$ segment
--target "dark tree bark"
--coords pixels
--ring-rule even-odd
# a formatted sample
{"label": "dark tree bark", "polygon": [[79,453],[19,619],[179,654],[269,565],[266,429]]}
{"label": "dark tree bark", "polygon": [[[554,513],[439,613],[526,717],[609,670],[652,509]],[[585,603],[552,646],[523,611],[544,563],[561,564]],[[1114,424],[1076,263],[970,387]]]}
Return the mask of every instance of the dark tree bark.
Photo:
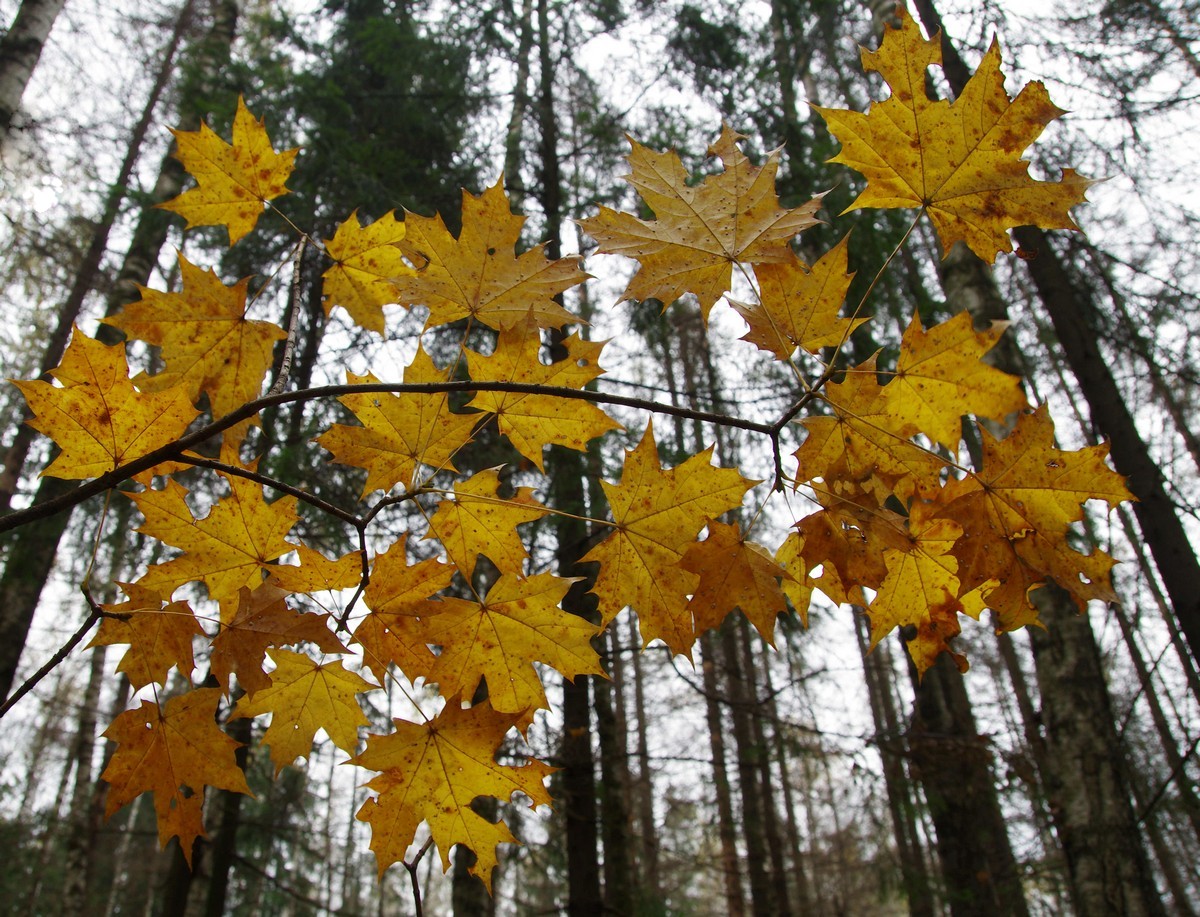
{"label": "dark tree bark", "polygon": [[937,836],[937,847],[951,913],[956,917],[983,914],[1026,917],[1029,913],[991,772],[991,753],[986,739],[978,733],[966,688],[952,658],[944,653],[915,686],[916,711],[909,739],[914,765],[922,782]]}

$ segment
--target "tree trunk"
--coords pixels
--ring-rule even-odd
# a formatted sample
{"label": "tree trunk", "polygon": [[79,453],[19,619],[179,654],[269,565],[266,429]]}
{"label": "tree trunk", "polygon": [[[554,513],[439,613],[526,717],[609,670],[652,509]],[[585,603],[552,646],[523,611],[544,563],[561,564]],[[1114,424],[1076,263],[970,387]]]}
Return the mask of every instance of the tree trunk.
{"label": "tree trunk", "polygon": [[1087,616],[1073,615],[1070,600],[1055,586],[1041,590],[1053,594],[1039,603],[1039,612],[1048,629],[1029,628],[1035,656],[1047,752],[1052,772],[1045,778],[1052,811],[1067,860],[1076,912],[1083,917],[1094,915],[1164,915],[1130,802],[1125,764],[1106,691],[1098,696],[1093,686],[1104,684],[1100,658]]}
{"label": "tree trunk", "polygon": [[22,98],[55,21],[65,4],[65,0],[23,0],[7,33],[0,37],[0,152],[1,154],[11,133],[15,116],[19,109]]}
{"label": "tree trunk", "polygon": [[[566,823],[568,897],[567,912],[572,917],[602,914],[602,904],[595,777],[592,738],[589,677],[563,681],[563,732],[561,746],[563,810]],[[550,505],[568,514],[555,516],[556,558],[559,576],[578,576],[561,604],[565,611],[595,620],[595,597],[588,593],[595,573],[578,566],[588,540],[584,487],[584,459],[575,451],[551,446],[546,460]],[[540,74],[538,109],[540,132],[540,201],[546,221],[546,256],[553,261],[561,257],[562,184],[558,158],[558,124],[555,106],[553,57],[550,36],[550,5],[548,0],[538,0],[538,55]],[[551,334],[551,360],[565,359],[565,328]]]}
{"label": "tree trunk", "polygon": [[1028,917],[1029,913],[994,785],[988,741],[978,733],[963,679],[948,654],[942,654],[915,685],[916,709],[910,738],[913,760],[921,780],[935,828],[949,906],[954,917],[982,914]]}
{"label": "tree trunk", "polygon": [[876,742],[883,766],[885,787],[904,889],[911,917],[933,917],[935,910],[932,890],[921,853],[921,844],[915,817],[916,806],[904,765],[904,746],[894,702],[891,695],[892,670],[890,660],[886,654],[889,645],[881,642],[873,651],[868,651],[869,623],[865,615],[856,612],[854,619],[855,630],[863,660],[864,673],[875,730]]}
{"label": "tree trunk", "polygon": [[600,760],[600,811],[604,856],[604,886],[605,908],[608,913],[618,915],[634,914],[638,890],[633,860],[634,841],[630,830],[627,728],[623,714],[619,715],[620,706],[614,703],[614,695],[620,690],[619,667],[615,662],[620,648],[611,627],[605,635],[613,676],[611,682],[595,678],[593,686]]}
{"label": "tree trunk", "polygon": [[763,750],[756,746],[750,714],[751,690],[741,664],[741,654],[734,620],[726,619],[720,630],[726,689],[733,725],[739,783],[742,800],[742,828],[746,845],[752,913],[757,917],[769,917],[777,913],[777,903],[774,899],[771,877],[768,871],[769,852],[764,823],[764,801],[759,779],[758,759]]}
{"label": "tree trunk", "polygon": [[718,826],[725,893],[725,912],[732,917],[744,917],[744,893],[740,869],[730,784],[726,762],[725,735],[716,670],[717,648],[711,632],[707,632],[700,637],[702,678],[705,692],[706,715],[712,759],[713,784],[718,814]]}

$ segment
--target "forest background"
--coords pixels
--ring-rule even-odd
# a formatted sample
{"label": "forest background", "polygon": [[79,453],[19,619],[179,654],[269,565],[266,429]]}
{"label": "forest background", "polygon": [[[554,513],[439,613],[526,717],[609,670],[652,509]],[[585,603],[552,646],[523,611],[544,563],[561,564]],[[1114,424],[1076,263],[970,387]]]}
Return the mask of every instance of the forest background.
{"label": "forest background", "polygon": [[[974,664],[965,677],[940,664],[916,687],[899,642],[866,654],[862,617],[814,605],[807,632],[782,623],[774,652],[733,623],[692,668],[653,645],[645,654],[627,621],[608,635],[609,681],[594,680],[585,731],[594,750],[601,838],[592,842],[593,877],[571,863],[568,813],[524,815],[517,830],[528,846],[506,850],[489,900],[461,855],[445,880],[431,855],[420,862],[420,885],[431,913],[587,911],[582,888],[615,913],[971,913],[983,896],[1001,913],[1189,913],[1197,892],[1196,673],[1173,580],[1196,536],[1195,303],[1194,98],[1199,76],[1190,5],[1132,1],[1073,17],[1047,10],[1035,20],[993,7],[943,8],[947,35],[972,67],[997,32],[1011,89],[1041,77],[1069,115],[1033,149],[1036,172],[1055,177],[1065,165],[1106,179],[1076,216],[1087,233],[1044,236],[988,274],[960,253],[941,263],[929,226],[922,225],[870,299],[877,316],[893,316],[892,349],[914,306],[931,318],[962,309],[972,295],[1011,318],[1009,365],[1023,366],[1033,399],[1050,403],[1064,446],[1121,438],[1166,497],[1094,519],[1089,535],[1123,562],[1114,579],[1123,605],[1092,609],[1092,623],[1042,609],[1050,630],[995,640],[984,627],[961,637]],[[804,101],[861,109],[881,91],[859,68],[857,46],[876,47],[891,4],[779,2],[746,6],[527,3],[418,6],[357,1],[304,11],[205,3],[63,8],[3,143],[5,377],[36,378],[67,305],[86,329],[137,295],[130,283],[177,284],[174,248],[221,258],[219,235],[189,232],[146,206],[179,190],[164,125],[194,128],[203,115],[225,136],[239,93],[268,124],[276,147],[304,146],[291,217],[320,239],[353,207],[373,217],[399,206],[456,219],[460,186],[479,192],[503,173],[517,209],[529,214],[527,245],[553,235],[545,214],[585,218],[597,202],[628,205],[622,130],[655,149],[675,148],[696,168],[722,119],[749,136],[752,157],[783,144],[780,196],[793,205],[826,188],[828,229],[805,235],[819,253],[854,226],[852,264],[865,284],[906,230],[907,219],[839,217],[860,179],[827,161],[838,148]],[[327,743],[269,789],[270,763],[255,749],[259,796],[222,817],[192,879],[173,846],[161,855],[147,804],[103,821],[103,725],[129,703],[129,689],[98,677],[117,652],[100,647],[67,659],[6,718],[4,745],[5,898],[19,912],[177,912],[187,902],[210,913],[411,913],[408,876],[394,868],[377,886],[365,826],[353,818],[364,797]],[[704,337],[694,306],[672,305],[665,336],[655,303],[614,306],[629,270],[594,256],[586,299],[596,339],[641,337],[645,345],[605,352],[605,389],[700,407],[771,413],[782,406],[780,378],[735,347],[744,329],[727,309]],[[37,609],[15,684],[48,658],[87,616],[75,587],[92,558],[97,512],[80,512],[47,543],[5,541],[5,591]],[[389,312],[389,346],[374,343],[336,310],[325,326],[320,308],[304,313],[299,337],[337,353],[337,368],[312,360],[309,379],[340,381],[340,371],[407,365],[419,322]],[[286,254],[284,235],[268,226],[223,256],[222,277],[268,275]],[[14,508],[36,499],[48,447],[35,440],[7,486]],[[288,468],[330,498],[357,494],[362,482],[338,466]],[[332,417],[335,406],[316,404],[275,421],[298,444]],[[116,539],[102,543],[94,562],[117,578],[149,559]],[[613,480],[637,427],[594,453],[593,475]],[[563,723],[548,718],[530,736],[539,759],[561,761]],[[5,390],[6,444],[15,440],[24,407],[14,389]],[[589,239],[557,219],[565,248],[588,252]],[[713,432],[681,429],[680,453],[706,445]],[[1082,325],[1060,319],[1063,295],[1082,303]],[[1066,292],[1036,274],[1048,262],[1062,265]],[[303,302],[320,304],[316,274],[301,277]],[[957,93],[952,54],[937,92]],[[1163,503],[1177,530],[1148,514]],[[534,536],[542,551],[555,549],[549,531]],[[1091,349],[1071,363],[1070,343]]]}

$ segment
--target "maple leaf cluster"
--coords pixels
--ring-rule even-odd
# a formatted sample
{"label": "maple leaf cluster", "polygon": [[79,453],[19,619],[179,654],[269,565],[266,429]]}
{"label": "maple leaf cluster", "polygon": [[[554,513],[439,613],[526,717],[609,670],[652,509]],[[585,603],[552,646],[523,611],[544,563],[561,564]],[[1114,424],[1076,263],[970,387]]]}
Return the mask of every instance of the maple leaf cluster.
{"label": "maple leaf cluster", "polygon": [[[454,843],[472,848],[485,883],[511,831],[476,814],[469,804],[479,795],[548,805],[544,763],[501,764],[497,749],[545,708],[544,669],[570,679],[605,674],[593,641],[626,608],[637,612],[642,638],[688,657],[697,638],[739,608],[770,643],[779,614],[807,615],[813,590],[870,616],[872,645],[900,626],[922,672],[959,632],[959,617],[992,609],[1000,631],[1037,622],[1030,590],[1054,580],[1079,603],[1112,598],[1109,556],[1077,551],[1070,538],[1088,500],[1129,500],[1124,484],[1105,464],[1106,447],[1058,450],[1047,410],[1029,408],[1019,381],[984,362],[1003,329],[976,329],[964,313],[927,329],[914,315],[893,364],[843,361],[847,340],[870,316],[844,305],[852,277],[846,238],[809,266],[794,251],[795,236],[816,223],[821,198],[783,209],[773,188],[781,152],[754,166],[728,126],[709,150],[723,168],[693,185],[678,156],[632,143],[628,181],[654,215],[650,220],[605,208],[580,224],[607,251],[639,261],[624,299],[696,297],[705,317],[724,299],[748,322],[745,339],[790,369],[806,394],[779,420],[741,426],[762,433],[779,470],[773,491],[714,461],[711,448],[664,468],[650,421],[615,482],[602,482],[608,513],[591,520],[598,624],[562,608],[574,580],[536,567],[527,546],[530,529],[560,510],[513,482],[512,467],[459,475],[455,459],[490,424],[539,472],[547,445],[582,451],[621,425],[594,396],[603,346],[579,332],[560,335],[557,361],[542,362],[543,334],[581,321],[563,307],[563,293],[588,279],[575,258],[549,260],[541,246],[518,252],[524,219],[512,213],[502,183],[464,199],[457,238],[439,217],[388,214],[364,226],[353,213],[325,243],[325,309],[341,308],[365,330],[386,334],[385,307],[423,307],[426,328],[491,329],[489,336],[463,334],[456,359],[440,366],[421,343],[399,382],[348,373],[337,397],[350,416],[315,438],[335,462],[365,471],[361,508],[337,508],[268,477],[242,455],[283,328],[251,316],[247,279],[230,286],[180,255],[180,291],[148,290],[110,324],[160,352],[159,369],[131,376],[123,345],[108,348],[77,330],[53,382],[18,382],[41,429],[62,449],[45,473],[63,477],[129,479],[143,534],[175,551],[123,588],[128,600],[104,606],[95,644],[129,645],[118,667],[145,696],[105,733],[119,745],[106,771],[110,812],[150,790],[163,842],[178,836],[187,856],[201,833],[204,787],[251,792],[217,716],[225,697],[234,717],[271,717],[262,737],[277,771],[308,755],[319,732],[373,776],[359,818],[369,824],[380,870],[403,860],[424,822],[446,865]],[[1087,183],[1070,173],[1059,183],[1033,181],[1019,155],[1057,112],[1038,86],[1008,100],[995,47],[956,103],[929,100],[924,81],[938,51],[905,13],[864,65],[883,74],[893,94],[866,114],[819,109],[844,148],[837,158],[868,179],[853,207],[913,207],[928,213],[947,247],[960,239],[989,261],[1008,248],[1007,229],[1021,223],[1066,227]],[[165,206],[195,224],[225,225],[235,244],[284,188],[296,151],[275,153],[262,125],[239,103],[230,145],[209,129],[177,133],[180,158],[199,184]],[[802,493],[814,506],[775,547],[755,543],[737,514],[753,490],[757,509],[781,489]],[[373,734],[356,697],[391,683],[406,691],[422,681],[445,700],[439,712],[413,698],[414,716]],[[360,549],[333,560],[293,535],[300,498],[334,515],[357,534]],[[422,507],[424,529],[373,545],[371,523],[400,501]],[[195,464],[214,469],[224,493],[202,514],[177,476]],[[220,460],[203,459],[183,447],[201,411],[213,419],[204,433],[220,440]],[[964,453],[964,414],[1011,430],[999,439],[977,422],[980,462]],[[753,301],[729,301],[734,274],[753,279]],[[193,688],[198,645],[208,663],[208,686]],[[413,534],[440,548],[417,560]],[[172,670],[190,689],[167,698]],[[486,684],[487,700],[467,705]],[[267,487],[288,493],[268,502]]]}

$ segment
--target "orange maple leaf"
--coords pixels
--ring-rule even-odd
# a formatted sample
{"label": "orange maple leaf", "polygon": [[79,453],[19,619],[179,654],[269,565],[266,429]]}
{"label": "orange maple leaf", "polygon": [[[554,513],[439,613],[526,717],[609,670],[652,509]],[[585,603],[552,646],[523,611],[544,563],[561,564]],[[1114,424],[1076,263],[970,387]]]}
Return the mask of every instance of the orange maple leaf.
{"label": "orange maple leaf", "polygon": [[[546,445],[558,445],[584,452],[590,440],[621,426],[594,404],[547,395],[506,392],[478,392],[469,406],[496,415],[499,428],[519,452],[543,471],[543,450]],[[547,365],[539,360],[541,342],[537,327],[530,318],[501,331],[492,354],[486,357],[469,350],[466,354],[472,379],[478,381],[503,381],[581,389],[604,372],[599,366],[599,354],[604,342],[585,341],[574,333],[563,342],[566,357]]]}
{"label": "orange maple leaf", "polygon": [[223,416],[259,396],[265,375],[272,364],[274,343],[286,337],[284,330],[273,323],[246,318],[248,278],[230,287],[224,285],[212,270],[204,270],[178,255],[182,281],[180,292],[162,292],[140,287],[143,298],[126,306],[122,314],[103,320],[134,338],[160,347],[165,368],[152,376],[141,374],[136,381],[146,390],[160,391],[182,383],[194,403],[206,393],[213,417]]}
{"label": "orange maple leaf", "polygon": [[[52,372],[59,386],[43,381],[15,381],[33,413],[30,426],[52,438],[62,451],[41,474],[66,479],[94,478],[167,444],[181,436],[197,413],[184,390],[177,388],[154,392],[139,392],[129,378],[124,345],[109,347],[83,334],[76,328],[60,365]],[[138,479],[148,481],[152,471],[142,473]]]}
{"label": "orange maple leaf", "polygon": [[861,50],[864,70],[879,72],[893,92],[888,99],[872,103],[869,113],[816,107],[843,148],[830,162],[844,163],[864,175],[869,183],[847,210],[870,208],[925,208],[946,251],[961,239],[983,260],[993,262],[997,253],[1013,251],[1007,229],[1021,225],[1078,229],[1068,210],[1083,201],[1090,181],[1066,168],[1061,182],[1041,182],[1028,176],[1029,163],[1019,157],[1048,124],[1065,112],[1051,103],[1043,83],[1031,82],[1013,100],[1005,93],[998,42],[993,41],[975,73],[955,103],[928,98],[925,73],[931,65],[942,65],[939,39],[926,40],[902,4],[897,10],[899,28],[888,27],[878,51]]}
{"label": "orange maple leaf", "polygon": [[767,642],[774,647],[774,633],[777,616],[788,611],[786,599],[778,580],[792,578],[765,549],[744,539],[739,525],[709,521],[707,538],[688,547],[680,561],[680,566],[699,576],[699,582],[687,607],[693,616],[696,635],[717,627],[735,607],[740,609]]}
{"label": "orange maple leaf", "polygon": [[183,555],[151,567],[137,584],[169,594],[186,582],[203,581],[211,598],[221,605],[221,621],[232,621],[238,607],[241,587],[258,587],[273,561],[295,549],[283,539],[297,520],[294,497],[285,497],[267,505],[261,486],[238,476],[228,476],[231,493],[219,501],[204,518],[197,520],[185,499],[188,491],[173,479],[168,479],[165,490],[151,490],[129,495],[146,519],[138,531],[184,551]]}
{"label": "orange maple leaf", "polygon": [[327,316],[334,306],[342,306],[357,324],[364,328],[382,334],[385,329],[382,306],[400,301],[400,294],[396,285],[398,278],[414,275],[413,269],[405,262],[398,243],[405,238],[405,224],[395,219],[391,212],[366,226],[361,226],[355,212],[337,228],[333,238],[326,241],[326,251],[335,263],[324,274],[324,306]]}
{"label": "orange maple leaf", "polygon": [[130,644],[116,670],[124,672],[135,689],[154,682],[165,686],[170,668],[174,665],[185,679],[189,679],[194,668],[193,637],[205,635],[187,601],[166,603],[157,591],[134,584],[120,584],[130,599],[123,603],[102,605],[106,612],[127,617],[104,617],[88,648],[105,645]]}
{"label": "orange maple leaf", "polygon": [[311,642],[326,653],[345,653],[346,648],[328,627],[328,615],[302,613],[289,608],[285,600],[289,592],[269,582],[252,589],[244,585],[239,589],[237,610],[227,622],[222,623],[220,631],[212,641],[210,671],[228,693],[231,675],[236,673],[239,685],[249,696],[271,686],[272,678],[263,671],[263,661],[267,648]]}
{"label": "orange maple leaf", "polygon": [[203,688],[169,699],[163,708],[150,701],[143,701],[140,708],[119,714],[103,735],[118,745],[101,778],[110,784],[106,807],[106,818],[141,794],[152,790],[161,846],[165,846],[171,837],[177,837],[190,867],[194,839],[204,834],[201,818],[205,786],[209,786],[253,796],[233,754],[239,744],[224,733],[214,722],[221,691],[216,688]]}
{"label": "orange maple leaf", "polygon": [[837,347],[860,325],[869,319],[841,317],[840,310],[854,274],[848,272],[847,236],[809,268],[795,257],[777,262],[754,265],[754,272],[760,288],[758,305],[730,301],[750,326],[749,332],[742,338],[775,355],[779,360],[787,361],[798,347],[814,354],[824,347]]}
{"label": "orange maple leaf", "polygon": [[648,221],[602,206],[598,215],[578,222],[600,245],[597,251],[635,257],[642,265],[623,293],[622,300],[657,298],[667,305],[687,291],[697,295],[705,320],[714,304],[730,289],[733,265],[788,261],[793,257],[788,242],[801,231],[819,222],[814,216],[821,203],[820,196],[797,208],[787,210],[780,208],[774,183],[780,160],[780,150],[772,151],[762,167],[753,166],[737,145],[744,137],[726,126],[708,153],[719,157],[725,169],[694,186],[675,152],[658,153],[629,138],[632,149],[628,158],[632,171],[626,178],[657,217]]}
{"label": "orange maple leaf", "polygon": [[253,229],[267,202],[288,192],[285,183],[293,169],[297,148],[277,153],[273,150],[263,121],[253,118],[240,96],[232,128],[232,146],[203,123],[197,131],[172,130],[177,142],[176,157],[197,181],[199,185],[158,206],[185,217],[188,228],[200,225],[223,225],[227,227],[231,246]]}
{"label": "orange maple leaf", "polygon": [[613,533],[584,557],[582,562],[599,561],[601,565],[594,587],[604,624],[612,620],[624,607],[631,606],[637,613],[644,643],[661,638],[674,653],[689,656],[696,636],[687,597],[699,581],[695,574],[679,565],[686,547],[694,541],[709,520],[740,506],[745,493],[757,482],[743,478],[735,469],[713,467],[711,447],[671,469],[663,469],[659,462],[651,424],[636,449],[627,452],[620,485],[602,482],[613,516]]}
{"label": "orange maple leaf", "polygon": [[274,648],[267,653],[276,666],[271,675],[271,686],[239,701],[231,718],[249,718],[270,713],[272,720],[261,741],[270,747],[276,775],[297,758],[309,756],[316,731],[323,729],[336,746],[352,755],[357,749],[358,727],[370,725],[355,699],[355,695],[378,688],[353,672],[347,671],[340,660],[319,664],[305,655]]}
{"label": "orange maple leaf", "polygon": [[474,812],[470,804],[477,797],[495,797],[507,802],[515,793],[525,794],[531,807],[551,803],[543,782],[553,769],[532,759],[521,768],[498,764],[494,757],[506,734],[516,723],[519,715],[498,713],[486,702],[463,710],[455,699],[432,721],[420,724],[394,719],[396,731],[389,735],[368,735],[366,749],[352,760],[355,764],[381,773],[367,784],[379,796],[368,799],[358,812],[357,818],[372,825],[371,849],[376,853],[380,875],[391,864],[402,861],[420,823],[426,822],[441,855],[444,870],[450,867],[449,851],[454,844],[464,844],[476,854],[477,862],[471,869],[490,890],[492,869],[497,865],[496,844],[518,842],[503,822],[493,823]]}
{"label": "orange maple leaf", "polygon": [[425,537],[438,539],[445,549],[449,559],[461,572],[467,581],[471,581],[478,555],[483,554],[503,573],[522,575],[528,554],[515,527],[541,518],[550,510],[534,499],[531,487],[520,487],[510,498],[499,497],[499,469],[487,469],[456,485],[452,499],[442,499],[430,521],[430,531]]}
{"label": "orange maple leaf", "polygon": [[540,327],[555,328],[579,321],[555,301],[555,297],[591,276],[580,270],[577,257],[548,261],[539,245],[518,255],[514,252],[525,218],[512,213],[501,180],[477,197],[463,191],[462,228],[458,240],[450,234],[440,216],[429,218],[406,212],[406,235],[401,246],[417,268],[416,274],[396,280],[400,303],[429,307],[427,328],[471,318],[500,331],[532,316]]}
{"label": "orange maple leaf", "polygon": [[[361,421],[361,428],[336,424],[315,440],[332,453],[335,461],[364,468],[368,471],[363,496],[376,489],[389,490],[399,481],[411,489],[418,466],[424,465],[440,470],[455,470],[450,458],[472,438],[472,432],[479,419],[478,415],[451,413],[446,395],[373,393],[343,395],[339,400]],[[411,364],[405,371],[403,381],[413,383],[447,381],[450,371],[438,370],[422,346]],[[379,382],[373,375],[358,376],[348,372],[347,377],[350,384]]]}
{"label": "orange maple leaf", "polygon": [[1037,621],[1036,612],[1026,596],[1030,589],[1051,578],[1069,592],[1082,610],[1090,599],[1116,600],[1109,577],[1114,560],[1101,550],[1084,556],[1070,545],[1068,537],[1071,525],[1083,519],[1083,504],[1092,499],[1104,500],[1110,507],[1132,498],[1121,476],[1106,466],[1107,443],[1067,452],[1054,447],[1054,427],[1045,404],[1034,412],[1021,416],[1011,434],[999,441],[982,430],[983,458],[981,471],[948,483],[939,498],[941,514],[961,526],[965,534],[954,546],[964,590],[982,587],[988,606],[996,610],[1001,628],[1007,630]]}

